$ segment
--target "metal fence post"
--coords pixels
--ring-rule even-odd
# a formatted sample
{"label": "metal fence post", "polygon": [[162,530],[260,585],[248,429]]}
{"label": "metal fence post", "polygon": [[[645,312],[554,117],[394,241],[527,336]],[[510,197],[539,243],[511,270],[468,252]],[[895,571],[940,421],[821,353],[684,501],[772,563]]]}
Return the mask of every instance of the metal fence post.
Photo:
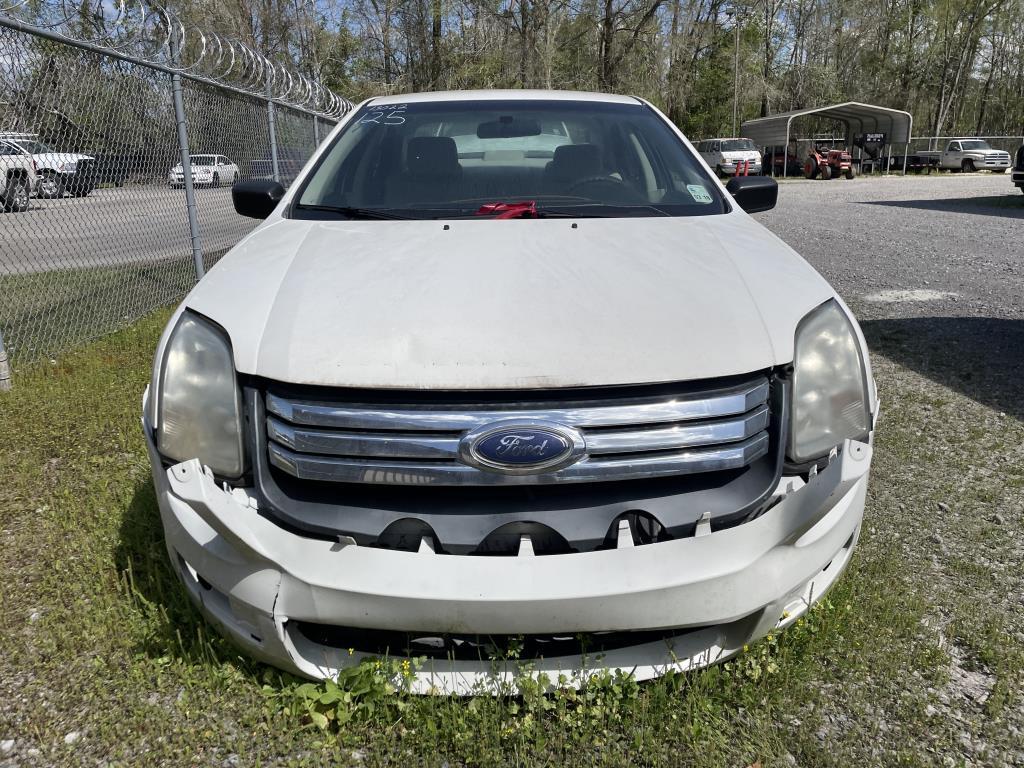
{"label": "metal fence post", "polygon": [[313,116],[313,121],[314,137],[315,147],[319,147],[320,139],[319,124],[318,119],[316,115]]}
{"label": "metal fence post", "polygon": [[[187,126],[183,102],[181,80],[180,74],[176,71],[171,75],[174,107],[183,176],[183,181],[193,257],[197,282],[204,276],[205,271],[199,226],[197,216],[187,133]],[[175,60],[175,42],[173,34],[170,40],[171,60]]]}
{"label": "metal fence post", "polygon": [[3,341],[2,331],[0,331],[0,392],[9,391],[12,386],[11,375],[8,356]]}
{"label": "metal fence post", "polygon": [[273,83],[272,79],[268,77],[267,84],[267,98],[268,120],[273,176],[273,181],[280,182],[280,176],[276,129],[275,108],[273,98]]}

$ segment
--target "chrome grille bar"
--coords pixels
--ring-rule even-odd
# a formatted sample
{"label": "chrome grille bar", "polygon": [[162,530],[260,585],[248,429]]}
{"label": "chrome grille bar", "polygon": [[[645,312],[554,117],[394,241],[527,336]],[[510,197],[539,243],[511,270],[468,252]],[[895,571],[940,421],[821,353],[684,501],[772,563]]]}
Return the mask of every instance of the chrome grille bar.
{"label": "chrome grille bar", "polygon": [[[271,465],[302,480],[399,485],[470,485],[539,484],[627,480],[733,469],[747,465],[768,453],[769,381],[762,375],[739,384],[676,395],[610,398],[607,394],[561,402],[530,400],[484,404],[468,401],[460,405],[362,404],[285,397],[272,391],[265,394],[267,449]],[[524,474],[490,468],[473,459],[463,438],[505,423],[518,425],[547,424],[565,428],[576,434],[580,452],[572,463]]]}
{"label": "chrome grille bar", "polygon": [[728,443],[744,440],[767,428],[769,417],[768,406],[761,406],[749,414],[736,419],[694,424],[685,424],[663,427],[590,433],[585,431],[587,450],[589,455],[611,454],[658,451]]}
{"label": "chrome grille bar", "polygon": [[[334,456],[457,460],[459,455],[459,436],[439,436],[410,433],[373,433],[345,432],[294,426],[270,416],[266,421],[269,440],[296,452],[322,454]],[[621,429],[611,432],[586,432],[587,451],[590,455],[650,452],[735,442],[747,439],[768,426],[769,412],[767,406],[761,406],[749,414],[730,420],[651,427],[641,425],[638,429]]]}
{"label": "chrome grille bar", "polygon": [[374,433],[342,432],[293,426],[270,416],[267,420],[268,438],[296,452],[359,457],[372,457],[455,460],[458,456],[459,436],[440,437],[403,433]]}
{"label": "chrome grille bar", "polygon": [[349,483],[400,485],[471,485],[548,484],[615,481],[736,469],[743,467],[768,453],[769,437],[763,432],[741,443],[675,452],[611,458],[590,458],[555,472],[524,476],[482,471],[467,465],[455,463],[426,464],[413,462],[375,461],[371,463],[361,460],[296,453],[273,443],[269,444],[269,456],[272,464],[300,479]]}
{"label": "chrome grille bar", "polygon": [[742,414],[767,401],[768,381],[762,377],[736,388],[667,400],[631,401],[622,404],[592,405],[581,407],[562,407],[556,404],[542,410],[534,408],[521,409],[501,405],[492,409],[446,410],[435,407],[423,408],[402,407],[390,408],[378,405],[337,406],[310,401],[290,400],[271,393],[267,393],[266,406],[268,411],[293,424],[334,428],[376,431],[467,431],[504,418],[526,421],[554,420],[580,428],[614,427],[718,418]]}

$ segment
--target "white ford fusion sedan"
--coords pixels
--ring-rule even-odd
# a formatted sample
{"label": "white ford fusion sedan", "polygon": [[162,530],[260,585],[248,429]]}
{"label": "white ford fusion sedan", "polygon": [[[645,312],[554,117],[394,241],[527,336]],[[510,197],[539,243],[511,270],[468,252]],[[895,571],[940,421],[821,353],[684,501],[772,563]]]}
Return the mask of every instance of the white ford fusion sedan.
{"label": "white ford fusion sedan", "polygon": [[638,98],[565,92],[486,91],[374,98],[346,115],[287,192],[273,182],[241,182],[232,189],[238,212],[266,220],[219,262],[183,301],[160,341],[142,416],[171,564],[202,611],[251,655],[306,677],[329,677],[369,656],[417,659],[413,690],[463,692],[497,689],[521,673],[583,681],[592,669],[622,669],[642,678],[719,662],[765,634],[793,622],[831,587],[849,562],[861,525],[878,403],[863,337],[847,306],[808,264],[747,214],[774,206],[778,187],[767,177],[735,178],[724,188],[681,133],[656,108]]}

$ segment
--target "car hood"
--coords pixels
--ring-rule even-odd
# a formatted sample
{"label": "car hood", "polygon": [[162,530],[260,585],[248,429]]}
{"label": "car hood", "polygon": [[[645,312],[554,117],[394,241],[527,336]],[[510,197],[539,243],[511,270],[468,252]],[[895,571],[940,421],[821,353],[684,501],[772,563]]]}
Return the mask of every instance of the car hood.
{"label": "car hood", "polygon": [[82,154],[64,153],[40,153],[33,156],[38,164],[50,164],[54,165],[64,163],[76,163],[83,160],[94,160],[92,156]]}
{"label": "car hood", "polygon": [[806,313],[835,294],[826,282],[789,248],[745,214],[677,218],[426,221],[307,221],[278,219],[261,226],[227,255],[191,293],[184,304],[222,325],[230,337],[239,372],[295,383],[372,388],[507,389],[644,383],[708,378],[749,372],[792,361],[795,326]]}

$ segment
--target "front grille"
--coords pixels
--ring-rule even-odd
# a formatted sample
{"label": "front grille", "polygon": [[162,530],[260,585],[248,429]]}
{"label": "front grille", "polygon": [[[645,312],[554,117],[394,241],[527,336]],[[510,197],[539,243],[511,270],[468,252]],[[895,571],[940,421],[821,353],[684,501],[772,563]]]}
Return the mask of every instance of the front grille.
{"label": "front grille", "polygon": [[[761,375],[701,390],[680,387],[677,391],[610,399],[598,396],[562,402],[532,401],[522,396],[511,402],[401,403],[360,403],[341,400],[290,396],[270,388],[265,394],[267,451],[270,464],[293,477],[307,481],[398,486],[475,486],[589,483],[655,478],[742,469],[769,453],[769,379]],[[521,424],[553,424],[579,431],[586,445],[579,460],[561,469],[525,474],[510,474],[478,467],[463,461],[462,442],[468,433],[502,422]]]}
{"label": "front grille", "polygon": [[310,622],[289,621],[286,629],[295,630],[312,643],[328,648],[346,650],[350,648],[380,656],[407,656],[438,660],[483,661],[505,659],[531,660],[605,653],[646,643],[665,642],[699,631],[704,627],[692,627],[677,629],[568,633],[561,635],[502,635],[438,634],[379,630],[318,624]]}
{"label": "front grille", "polygon": [[[347,390],[253,381],[244,391],[253,479],[260,513],[297,532],[333,540],[346,536],[365,546],[412,551],[427,549],[451,555],[551,555],[648,544],[697,534],[699,521],[709,521],[711,531],[736,525],[766,512],[782,472],[789,397],[785,370],[691,383],[523,392],[513,391],[464,392]],[[576,430],[580,437],[578,463],[528,475],[511,475],[463,463],[458,447],[463,436],[509,418],[519,425],[535,420]]]}

